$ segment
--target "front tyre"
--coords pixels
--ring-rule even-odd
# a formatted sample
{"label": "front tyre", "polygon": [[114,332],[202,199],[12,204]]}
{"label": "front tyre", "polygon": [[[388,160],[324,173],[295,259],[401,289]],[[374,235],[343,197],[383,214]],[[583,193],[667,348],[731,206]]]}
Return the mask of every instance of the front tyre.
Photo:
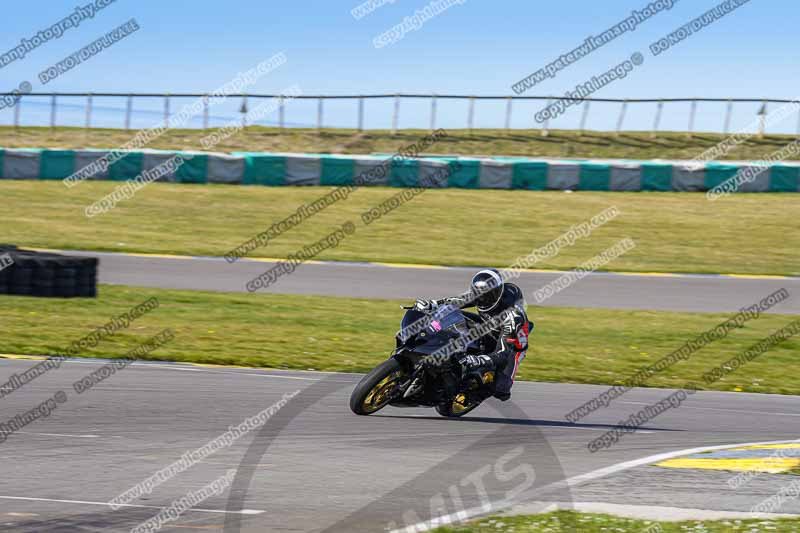
{"label": "front tyre", "polygon": [[362,378],[351,394],[350,407],[353,412],[358,415],[370,415],[383,408],[393,400],[396,392],[406,375],[400,364],[392,358],[383,362]]}
{"label": "front tyre", "polygon": [[481,401],[468,401],[466,395],[462,393],[455,396],[455,398],[450,402],[443,403],[436,406],[435,408],[438,414],[445,417],[460,417],[468,413],[476,408],[480,405]]}

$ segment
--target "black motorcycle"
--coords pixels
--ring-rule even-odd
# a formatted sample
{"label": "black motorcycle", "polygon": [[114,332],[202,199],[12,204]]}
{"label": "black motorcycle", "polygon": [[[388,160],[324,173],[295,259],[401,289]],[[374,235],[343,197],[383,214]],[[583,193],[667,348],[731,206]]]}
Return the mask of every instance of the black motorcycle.
{"label": "black motorcycle", "polygon": [[370,415],[388,405],[399,407],[434,407],[440,415],[448,417],[460,417],[475,409],[486,398],[492,395],[494,384],[494,371],[464,373],[458,360],[466,355],[485,353],[493,347],[487,345],[492,341],[484,336],[474,340],[470,339],[469,332],[483,322],[478,316],[451,306],[441,306],[427,314],[410,307],[402,307],[407,310],[402,320],[401,329],[396,336],[396,348],[389,358],[363,377],[351,394],[350,408],[357,415]]}

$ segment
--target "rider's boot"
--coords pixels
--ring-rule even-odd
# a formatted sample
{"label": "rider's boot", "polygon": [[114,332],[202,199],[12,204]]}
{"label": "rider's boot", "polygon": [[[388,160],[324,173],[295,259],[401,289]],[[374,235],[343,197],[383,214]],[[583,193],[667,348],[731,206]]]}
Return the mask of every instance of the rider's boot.
{"label": "rider's boot", "polygon": [[476,394],[482,391],[486,392],[485,397],[492,396],[493,384],[495,377],[495,364],[491,357],[487,355],[469,355],[462,358],[459,362],[462,367],[462,371],[463,381],[470,383],[469,388],[476,390]]}

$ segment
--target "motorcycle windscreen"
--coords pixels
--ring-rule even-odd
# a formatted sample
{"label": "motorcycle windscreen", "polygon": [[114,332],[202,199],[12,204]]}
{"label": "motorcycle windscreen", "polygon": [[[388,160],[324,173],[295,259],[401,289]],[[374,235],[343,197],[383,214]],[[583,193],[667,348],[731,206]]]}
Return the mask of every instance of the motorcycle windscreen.
{"label": "motorcycle windscreen", "polygon": [[424,313],[415,309],[410,309],[406,311],[401,322],[401,329],[397,332],[396,337],[403,342],[420,333],[425,332],[430,335],[451,327],[466,320],[458,307],[448,305],[438,306],[432,313]]}
{"label": "motorcycle windscreen", "polygon": [[429,334],[436,334],[442,331],[455,330],[462,330],[466,329],[466,318],[460,309],[454,306],[448,305],[437,307],[431,315],[429,320],[430,324],[427,330]]}
{"label": "motorcycle windscreen", "polygon": [[429,354],[439,351],[449,344],[453,343],[461,337],[465,336],[468,331],[466,323],[466,319],[460,309],[454,306],[443,306],[436,309],[428,318],[430,324],[424,333],[419,337],[425,341],[414,348],[414,352]]}
{"label": "motorcycle windscreen", "polygon": [[[416,323],[420,320],[424,320],[426,316],[424,313],[415,309],[408,309],[404,315],[401,322],[401,331],[408,331],[412,329],[411,326]],[[425,328],[420,328],[421,330]]]}
{"label": "motorcycle windscreen", "polygon": [[444,348],[451,342],[455,340],[458,336],[447,333],[448,334],[426,335],[422,343],[417,344],[412,348],[415,353],[426,355],[430,355]]}

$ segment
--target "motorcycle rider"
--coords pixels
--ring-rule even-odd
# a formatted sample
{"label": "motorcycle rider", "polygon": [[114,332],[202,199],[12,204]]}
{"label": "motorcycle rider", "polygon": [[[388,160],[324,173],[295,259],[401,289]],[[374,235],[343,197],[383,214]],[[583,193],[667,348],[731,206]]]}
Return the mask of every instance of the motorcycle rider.
{"label": "motorcycle rider", "polygon": [[476,356],[470,355],[459,360],[465,373],[495,371],[495,385],[494,396],[503,401],[508,400],[515,375],[521,362],[525,357],[528,346],[527,338],[533,326],[526,315],[523,291],[514,284],[504,282],[502,275],[495,269],[485,269],[476,273],[471,280],[469,291],[463,295],[436,300],[417,299],[414,307],[419,311],[428,312],[441,305],[453,305],[462,309],[475,306],[480,317],[489,328],[485,336],[496,340],[495,349],[490,353]]}

